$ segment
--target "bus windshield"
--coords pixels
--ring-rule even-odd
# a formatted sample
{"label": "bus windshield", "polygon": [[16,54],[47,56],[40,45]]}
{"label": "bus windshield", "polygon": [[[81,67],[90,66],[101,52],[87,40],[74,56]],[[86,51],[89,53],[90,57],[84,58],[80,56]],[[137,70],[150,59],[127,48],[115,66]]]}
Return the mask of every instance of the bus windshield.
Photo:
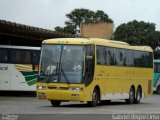
{"label": "bus windshield", "polygon": [[85,53],[84,46],[80,45],[44,45],[46,44],[42,45],[42,50],[40,63],[39,76],[38,81],[40,82],[53,83],[51,82],[62,83],[82,83],[83,73],[84,63]]}

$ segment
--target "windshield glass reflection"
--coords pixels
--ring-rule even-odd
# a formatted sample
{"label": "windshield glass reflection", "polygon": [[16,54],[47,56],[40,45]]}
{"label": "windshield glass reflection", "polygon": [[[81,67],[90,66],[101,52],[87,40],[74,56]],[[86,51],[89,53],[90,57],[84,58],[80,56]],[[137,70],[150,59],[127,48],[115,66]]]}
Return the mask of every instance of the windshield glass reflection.
{"label": "windshield glass reflection", "polygon": [[82,83],[82,76],[84,64],[84,58],[85,54],[84,50],[84,46],[76,45],[43,45],[42,48],[42,53],[40,63],[39,77],[38,81],[45,82],[52,82],[69,83]]}

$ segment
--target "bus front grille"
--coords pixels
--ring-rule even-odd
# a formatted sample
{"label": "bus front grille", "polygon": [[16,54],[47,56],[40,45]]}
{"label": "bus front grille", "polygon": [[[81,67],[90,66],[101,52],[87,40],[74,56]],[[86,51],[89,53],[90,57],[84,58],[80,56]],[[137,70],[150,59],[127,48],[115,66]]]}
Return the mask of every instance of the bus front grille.
{"label": "bus front grille", "polygon": [[48,85],[48,89],[57,89],[57,87],[49,86]]}
{"label": "bus front grille", "polygon": [[60,87],[52,86],[48,86],[48,89],[52,89],[63,90],[68,90],[70,88],[68,87]]}

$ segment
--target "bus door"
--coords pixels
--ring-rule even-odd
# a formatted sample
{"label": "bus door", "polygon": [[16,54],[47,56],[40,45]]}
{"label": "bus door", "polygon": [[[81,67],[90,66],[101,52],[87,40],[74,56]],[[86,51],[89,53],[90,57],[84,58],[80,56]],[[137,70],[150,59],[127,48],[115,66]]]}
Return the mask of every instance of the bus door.
{"label": "bus door", "polygon": [[87,45],[86,50],[86,57],[85,68],[86,66],[85,71],[85,85],[87,86],[93,81],[94,73],[94,61],[95,63],[94,58],[95,60],[94,56],[95,58],[94,53],[94,45]]}

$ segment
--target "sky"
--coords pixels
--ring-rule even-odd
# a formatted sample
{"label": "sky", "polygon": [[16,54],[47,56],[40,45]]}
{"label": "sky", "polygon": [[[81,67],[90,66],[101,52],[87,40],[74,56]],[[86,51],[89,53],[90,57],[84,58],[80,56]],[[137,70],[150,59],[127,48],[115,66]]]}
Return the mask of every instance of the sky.
{"label": "sky", "polygon": [[123,23],[127,23],[127,22],[135,20],[148,22],[157,24],[156,25],[156,30],[160,31],[160,0],[0,0],[0,20],[5,20],[18,23],[32,26],[47,29],[54,30],[55,27],[58,26],[64,27],[65,26],[64,22],[68,20],[65,15],[70,12],[76,8],[83,8],[88,9],[94,11],[101,10],[105,12],[114,22],[114,29],[115,31],[116,27]]}

